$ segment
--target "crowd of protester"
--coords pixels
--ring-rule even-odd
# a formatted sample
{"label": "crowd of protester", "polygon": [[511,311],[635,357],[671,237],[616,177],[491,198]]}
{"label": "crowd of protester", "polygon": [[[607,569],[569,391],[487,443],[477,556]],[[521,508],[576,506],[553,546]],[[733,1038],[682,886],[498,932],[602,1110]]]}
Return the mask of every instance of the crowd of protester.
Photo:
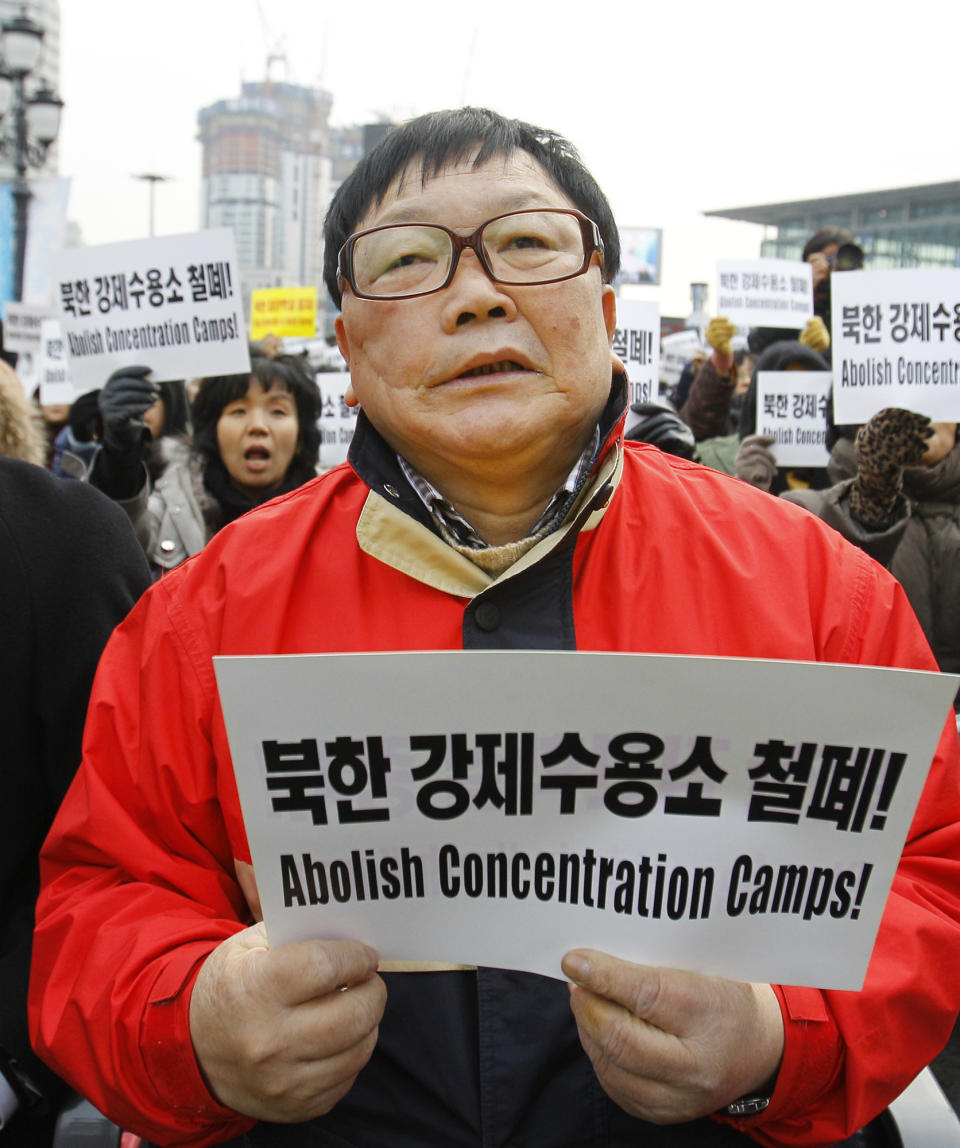
{"label": "crowd of protester", "polygon": [[[0,363],[0,575],[3,591],[0,625],[8,648],[1,714],[14,758],[30,767],[3,775],[0,952],[0,1146],[48,1145],[64,1088],[30,1050],[24,1018],[38,850],[79,762],[84,712],[98,657],[111,631],[151,583],[202,550],[221,528],[263,502],[295,490],[318,474],[320,395],[308,363],[273,346],[269,355],[256,348],[248,374],[179,382],[154,381],[148,368],[131,366],[115,373],[69,408],[44,408],[26,395],[11,365]],[[829,370],[829,282],[838,258],[856,263],[854,237],[834,231],[814,236],[803,255],[814,266],[815,317],[802,332],[754,331],[745,349],[733,350],[734,326],[719,315],[705,331],[709,349],[685,371],[679,396],[639,406],[628,437],[727,473],[807,508],[891,571],[902,582],[942,670],[960,671],[960,451],[955,424],[937,424],[909,411],[883,410],[861,428],[829,426],[830,463],[820,470],[780,470],[765,436],[757,434],[757,376],[762,370]]]}

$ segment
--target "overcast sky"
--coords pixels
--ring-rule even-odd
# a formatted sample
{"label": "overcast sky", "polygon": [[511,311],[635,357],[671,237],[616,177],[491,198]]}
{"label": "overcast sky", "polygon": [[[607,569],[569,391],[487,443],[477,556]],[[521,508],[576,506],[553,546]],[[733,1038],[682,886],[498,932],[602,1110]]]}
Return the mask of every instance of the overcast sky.
{"label": "overcast sky", "polygon": [[644,0],[562,5],[523,1],[481,6],[438,0],[323,2],[319,0],[61,0],[61,95],[66,104],[60,137],[60,171],[72,179],[70,214],[90,244],[144,236],[148,228],[148,188],[131,174],[152,171],[172,178],[156,190],[156,231],[161,234],[194,230],[199,224],[200,145],[196,141],[198,108],[239,94],[241,80],[263,80],[268,52],[283,53],[287,61],[273,64],[272,78],[325,87],[334,94],[332,121],[339,124],[400,117],[465,103],[479,104],[559,130],[575,142],[610,199],[621,225],[664,227],[663,288],[645,290],[644,297],[659,297],[663,314],[687,314],[691,280],[713,281],[716,258],[758,255],[760,228],[702,218],[705,210],[957,179],[957,43],[960,7],[955,0],[918,0],[893,8],[835,0],[779,5],[751,0],[654,4]]}

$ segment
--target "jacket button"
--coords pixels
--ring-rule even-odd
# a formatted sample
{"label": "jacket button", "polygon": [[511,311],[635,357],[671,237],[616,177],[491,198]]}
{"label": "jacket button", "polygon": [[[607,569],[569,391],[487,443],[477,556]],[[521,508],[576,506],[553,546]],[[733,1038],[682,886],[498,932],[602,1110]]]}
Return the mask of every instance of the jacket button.
{"label": "jacket button", "polygon": [[500,625],[501,615],[499,607],[492,602],[486,601],[479,604],[476,609],[474,616],[477,627],[481,630],[487,632],[493,631]]}
{"label": "jacket button", "polygon": [[175,542],[168,539],[160,541],[159,548],[165,554],[169,554],[173,552],[175,548]]}

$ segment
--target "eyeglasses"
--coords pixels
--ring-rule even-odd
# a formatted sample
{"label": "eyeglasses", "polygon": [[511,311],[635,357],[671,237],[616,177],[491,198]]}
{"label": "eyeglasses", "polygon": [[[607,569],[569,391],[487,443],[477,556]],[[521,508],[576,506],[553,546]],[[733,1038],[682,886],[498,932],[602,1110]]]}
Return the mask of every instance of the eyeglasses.
{"label": "eyeglasses", "polygon": [[488,276],[496,283],[513,286],[549,284],[576,277],[588,269],[593,252],[599,252],[602,263],[604,249],[597,224],[574,209],[545,209],[507,213],[485,221],[470,236],[462,236],[439,224],[400,224],[380,226],[357,232],[346,241],[338,256],[338,276],[348,282],[354,295],[363,299],[402,299],[426,295],[447,287],[453,279],[463,249],[472,248]]}

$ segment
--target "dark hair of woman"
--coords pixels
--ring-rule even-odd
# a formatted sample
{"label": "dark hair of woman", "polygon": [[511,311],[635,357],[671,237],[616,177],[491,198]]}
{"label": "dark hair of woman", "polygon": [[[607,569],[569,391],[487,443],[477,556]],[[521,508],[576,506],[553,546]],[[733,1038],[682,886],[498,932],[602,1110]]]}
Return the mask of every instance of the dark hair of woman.
{"label": "dark hair of woman", "polygon": [[250,373],[203,378],[192,405],[193,439],[193,452],[205,462],[205,470],[223,471],[217,439],[217,424],[225,407],[246,395],[253,375],[266,392],[277,387],[293,395],[296,404],[299,428],[298,448],[285,477],[280,493],[292,489],[315,476],[321,438],[318,422],[321,411],[321,397],[311,371],[301,356],[282,355],[271,358],[252,356]]}

